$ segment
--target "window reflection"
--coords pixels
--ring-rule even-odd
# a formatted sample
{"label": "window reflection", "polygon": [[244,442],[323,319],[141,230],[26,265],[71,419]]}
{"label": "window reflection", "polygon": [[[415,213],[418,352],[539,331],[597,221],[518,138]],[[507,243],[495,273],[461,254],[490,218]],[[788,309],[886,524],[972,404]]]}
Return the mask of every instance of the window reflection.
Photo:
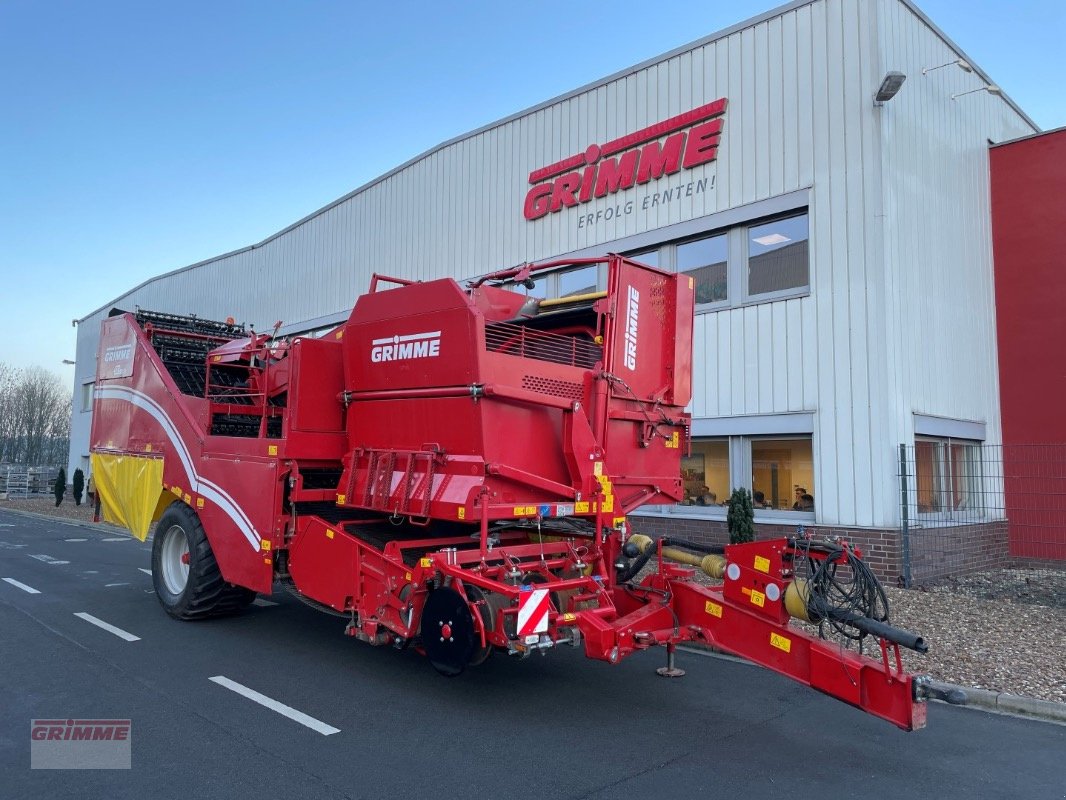
{"label": "window reflection", "polygon": [[627,257],[640,263],[654,267],[659,267],[659,253],[657,249],[632,254]]}
{"label": "window reflection", "polygon": [[808,215],[804,214],[783,218],[748,228],[748,295],[755,295],[808,286],[809,277]]}
{"label": "window reflection", "polygon": [[728,249],[727,236],[722,234],[679,244],[676,249],[677,257],[677,271],[694,277],[695,287],[695,303],[700,304],[722,301],[727,298],[727,261]]}
{"label": "window reflection", "polygon": [[597,288],[597,281],[598,269],[596,265],[591,265],[559,274],[559,296],[564,297],[595,292]]}

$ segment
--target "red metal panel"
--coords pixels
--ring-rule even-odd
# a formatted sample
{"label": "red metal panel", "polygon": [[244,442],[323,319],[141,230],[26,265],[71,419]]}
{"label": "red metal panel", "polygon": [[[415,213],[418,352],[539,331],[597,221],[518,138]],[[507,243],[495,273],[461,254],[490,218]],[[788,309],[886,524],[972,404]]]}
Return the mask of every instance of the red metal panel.
{"label": "red metal panel", "polygon": [[678,331],[670,324],[674,322],[673,307],[679,292],[675,287],[679,277],[622,261],[612,275],[613,284],[610,288],[610,299],[613,304],[613,322],[609,349],[606,355],[606,369],[626,383],[628,388],[617,385],[612,387],[613,396],[621,398],[668,402],[673,405],[674,382],[673,375],[675,347],[691,350],[691,326],[687,340],[677,341]]}
{"label": "red metal panel", "polygon": [[357,302],[343,335],[346,388],[353,391],[468,385],[474,381],[481,334],[468,298],[452,279],[443,279],[362,296]]}
{"label": "red metal panel", "polygon": [[357,587],[356,575],[358,560],[357,545],[354,539],[335,526],[330,525],[317,518],[308,518],[300,533],[294,540],[290,549],[289,570],[301,592],[316,601],[340,611],[353,607]]}
{"label": "red metal panel", "polygon": [[288,400],[290,431],[344,432],[344,409],[340,396],[344,388],[341,344],[335,341],[308,339],[302,339],[295,342],[288,356],[291,371],[290,385],[299,389],[290,393]]}
{"label": "red metal panel", "polygon": [[[1031,459],[1043,457],[1019,445],[1046,444],[1066,446],[1066,416],[1062,412],[1062,400],[1066,392],[1066,282],[1063,278],[1062,235],[1066,225],[1066,130],[1059,130],[990,148],[991,208],[995,271],[997,328],[1004,455],[1003,469],[1012,556],[1066,560],[1066,511],[1054,505],[1055,487],[1045,480],[1053,476],[1034,474]],[[1053,465],[1061,478],[1061,462]]]}

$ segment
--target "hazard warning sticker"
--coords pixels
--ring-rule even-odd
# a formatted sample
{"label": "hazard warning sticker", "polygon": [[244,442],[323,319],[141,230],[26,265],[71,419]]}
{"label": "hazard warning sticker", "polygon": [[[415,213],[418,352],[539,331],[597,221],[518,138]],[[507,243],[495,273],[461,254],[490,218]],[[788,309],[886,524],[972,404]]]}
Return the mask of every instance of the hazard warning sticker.
{"label": "hazard warning sticker", "polygon": [[527,591],[523,590],[520,594],[517,623],[517,635],[521,637],[546,632],[548,628],[548,618],[550,609],[549,592],[545,589],[531,589]]}
{"label": "hazard warning sticker", "polygon": [[790,653],[791,649],[791,640],[788,638],[772,632],[770,634],[770,645],[786,653]]}

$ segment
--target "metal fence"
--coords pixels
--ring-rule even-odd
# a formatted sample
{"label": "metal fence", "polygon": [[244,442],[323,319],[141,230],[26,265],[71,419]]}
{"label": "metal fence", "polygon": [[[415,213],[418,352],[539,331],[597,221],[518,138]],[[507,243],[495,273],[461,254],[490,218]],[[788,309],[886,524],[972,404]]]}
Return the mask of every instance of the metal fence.
{"label": "metal fence", "polygon": [[12,499],[17,499],[51,494],[59,470],[59,466],[40,466],[10,465],[0,465],[0,494]]}
{"label": "metal fence", "polygon": [[899,478],[901,509],[901,540],[905,584],[1004,565],[1008,561],[1066,561],[1066,445],[984,445],[965,440],[919,439],[913,444],[899,446]]}

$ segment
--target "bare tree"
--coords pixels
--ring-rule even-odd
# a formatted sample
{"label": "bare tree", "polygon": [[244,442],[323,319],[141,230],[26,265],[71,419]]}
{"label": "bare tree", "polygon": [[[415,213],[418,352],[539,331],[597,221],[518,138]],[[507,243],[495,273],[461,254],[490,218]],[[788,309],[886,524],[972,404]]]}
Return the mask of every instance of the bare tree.
{"label": "bare tree", "polygon": [[0,363],[0,463],[11,463],[15,461],[13,449],[16,438],[16,423],[14,407],[15,388],[18,377],[18,371],[3,363]]}
{"label": "bare tree", "polygon": [[71,395],[58,376],[40,367],[31,367],[19,370],[0,363],[0,461],[33,465],[52,465],[65,463],[68,452],[71,410]]}

